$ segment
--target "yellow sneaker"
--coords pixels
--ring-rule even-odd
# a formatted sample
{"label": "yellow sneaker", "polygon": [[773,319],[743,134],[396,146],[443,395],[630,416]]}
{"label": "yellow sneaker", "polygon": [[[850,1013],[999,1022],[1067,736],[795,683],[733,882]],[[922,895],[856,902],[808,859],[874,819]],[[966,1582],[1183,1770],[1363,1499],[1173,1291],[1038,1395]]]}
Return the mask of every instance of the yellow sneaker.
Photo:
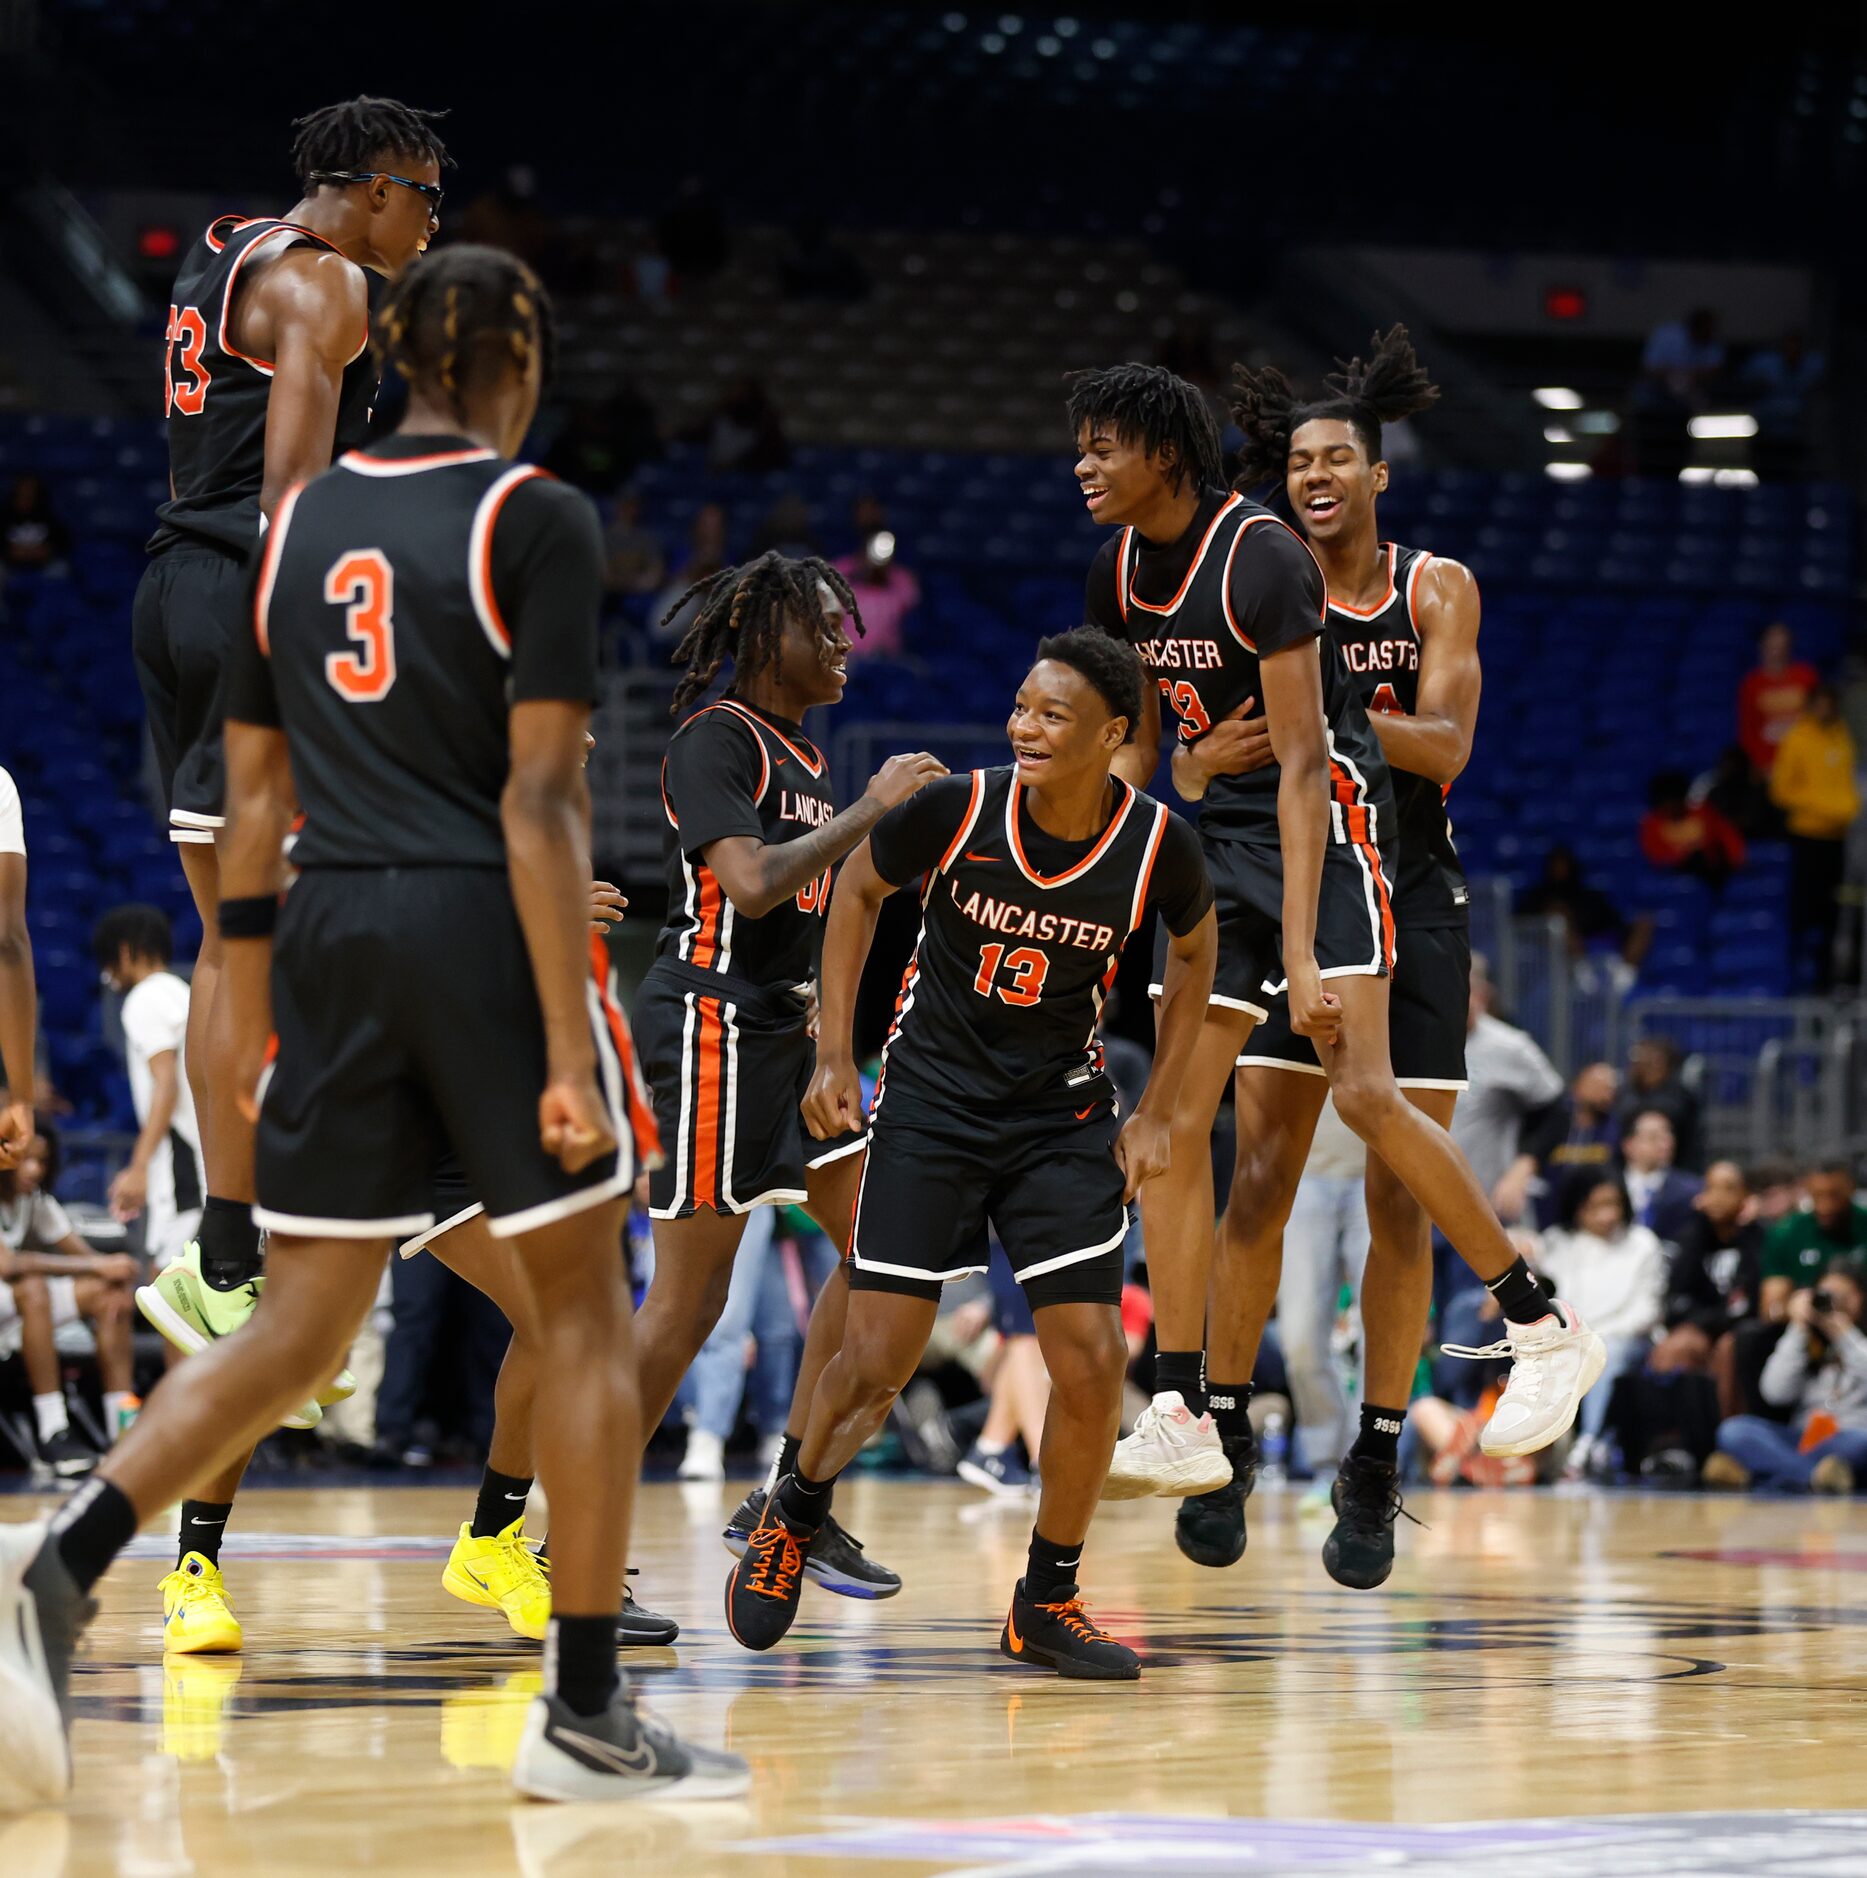
{"label": "yellow sneaker", "polygon": [[547,1568],[523,1542],[523,1514],[492,1538],[475,1537],[463,1522],[443,1575],[443,1587],[464,1602],[502,1610],[514,1632],[535,1641],[544,1639],[551,1613],[551,1592]]}
{"label": "yellow sneaker", "polygon": [[238,1659],[203,1657],[170,1654],[164,1657],[161,1754],[183,1762],[212,1760],[222,1750],[226,1709],[244,1667]]}
{"label": "yellow sneaker", "polygon": [[188,1552],[177,1567],[159,1581],[164,1603],[163,1647],[166,1654],[195,1654],[235,1652],[243,1647],[243,1630],[232,1610],[219,1566],[197,1552]]}

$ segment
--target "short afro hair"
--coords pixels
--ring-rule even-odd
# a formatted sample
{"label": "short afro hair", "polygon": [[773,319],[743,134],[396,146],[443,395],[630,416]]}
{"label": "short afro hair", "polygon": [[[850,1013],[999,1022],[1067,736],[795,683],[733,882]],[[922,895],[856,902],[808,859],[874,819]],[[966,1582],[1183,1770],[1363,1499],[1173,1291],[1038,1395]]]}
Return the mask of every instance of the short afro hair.
{"label": "short afro hair", "polygon": [[121,950],[127,947],[133,957],[155,959],[165,966],[171,962],[173,950],[172,931],[167,915],[155,906],[139,903],[129,903],[112,908],[103,915],[93,930],[93,956],[101,971],[116,968]]}
{"label": "short afro hair", "polygon": [[1133,741],[1139,723],[1143,696],[1144,676],[1139,657],[1130,645],[1093,626],[1086,626],[1045,638],[1037,645],[1034,662],[1053,661],[1066,664],[1082,676],[1102,697],[1111,714],[1126,719],[1125,743]]}

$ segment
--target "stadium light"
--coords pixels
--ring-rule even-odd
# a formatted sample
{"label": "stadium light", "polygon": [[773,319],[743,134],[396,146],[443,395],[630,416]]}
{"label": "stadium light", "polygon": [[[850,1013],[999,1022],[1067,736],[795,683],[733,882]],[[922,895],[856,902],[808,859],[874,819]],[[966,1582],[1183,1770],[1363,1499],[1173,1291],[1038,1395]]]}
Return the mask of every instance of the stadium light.
{"label": "stadium light", "polygon": [[1579,414],[1575,421],[1576,430],[1588,435],[1609,435],[1617,433],[1621,427],[1621,421],[1617,413],[1610,410],[1588,410]]}
{"label": "stadium light", "polygon": [[1679,470],[1678,479],[1682,484],[1707,485],[1712,483],[1715,472],[1711,466],[1689,466]]}
{"label": "stadium light", "polygon": [[1545,441],[1553,445],[1568,445],[1576,441],[1573,434],[1567,427],[1553,425],[1544,427],[1543,434]]}
{"label": "stadium light", "polygon": [[1544,465],[1546,475],[1552,479],[1564,482],[1577,482],[1588,479],[1592,473],[1590,466],[1586,463],[1553,461]]}
{"label": "stadium light", "polygon": [[1578,391],[1564,387],[1539,387],[1533,391],[1534,400],[1544,409],[1555,411],[1570,411],[1583,409],[1584,400]]}
{"label": "stadium light", "polygon": [[1747,488],[1759,486],[1759,479],[1756,471],[1746,468],[1723,468],[1715,471],[1713,479],[1715,485],[1719,487],[1734,487]]}
{"label": "stadium light", "polygon": [[1713,413],[1691,418],[1688,427],[1690,435],[1696,439],[1737,439],[1754,437],[1758,432],[1758,424],[1755,417],[1747,413]]}

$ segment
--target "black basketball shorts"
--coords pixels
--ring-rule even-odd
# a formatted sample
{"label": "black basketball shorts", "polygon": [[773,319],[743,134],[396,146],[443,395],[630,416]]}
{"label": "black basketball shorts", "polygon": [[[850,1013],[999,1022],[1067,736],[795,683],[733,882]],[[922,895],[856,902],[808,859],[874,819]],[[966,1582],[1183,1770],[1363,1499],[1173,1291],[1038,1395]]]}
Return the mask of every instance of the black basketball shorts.
{"label": "black basketball shorts", "polygon": [[[525,942],[504,872],[491,868],[308,869],[288,893],[276,937],[273,982],[277,1055],[263,1082],[257,1140],[257,1224],[276,1232],[312,1237],[403,1239],[434,1224],[435,1174],[450,1144],[497,1237],[529,1232],[629,1191],[635,1173],[627,1146],[569,1175],[538,1143],[538,1102],[547,1076],[544,1027]],[[599,1085],[619,1144],[630,1143],[624,1075],[593,980],[587,990]]]}
{"label": "black basketball shorts", "polygon": [[[1201,841],[1214,889],[1219,932],[1218,956],[1211,1004],[1242,1011],[1263,1022],[1284,983],[1281,946],[1283,878],[1281,852],[1276,846],[1235,840]],[[1386,974],[1392,968],[1395,939],[1389,891],[1395,872],[1392,854],[1372,842],[1330,841],[1325,850],[1318,906],[1315,950],[1322,977]],[[1161,995],[1168,939],[1164,925],[1157,925],[1150,995]]]}
{"label": "black basketball shorts", "polygon": [[1127,1223],[1123,1177],[1112,1152],[1118,1128],[1115,1102],[1105,1089],[1084,1111],[970,1116],[927,1104],[897,1089],[875,1107],[853,1226],[848,1269],[850,1286],[937,1300],[945,1282],[990,1269],[988,1222],[1033,1308],[1060,1303],[1120,1303]]}
{"label": "black basketball shorts", "polygon": [[664,1163],[650,1173],[650,1214],[655,1219],[686,1219],[703,1207],[734,1216],[766,1204],[801,1203],[807,1196],[807,1172],[862,1150],[865,1130],[818,1142],[804,1126],[800,1106],[815,1069],[815,1047],[807,1033],[804,1000],[787,988],[762,987],[658,960],[644,979],[631,1013],[634,1035],[663,1147]]}
{"label": "black basketball shorts", "polygon": [[224,820],[223,724],[225,671],[232,634],[243,627],[247,567],[234,552],[191,543],[170,548],[149,560],[135,593],[132,610],[132,647],[163,790],[172,842],[209,845]]}
{"label": "black basketball shorts", "polygon": [[[1471,952],[1469,933],[1461,927],[1402,931],[1397,946],[1390,987],[1389,1054],[1397,1082],[1407,1088],[1461,1090],[1468,1087],[1465,1062]],[[1239,1067],[1269,1067],[1323,1075],[1313,1043],[1290,1030],[1287,996],[1273,1000],[1270,1017],[1253,1029],[1239,1058]]]}

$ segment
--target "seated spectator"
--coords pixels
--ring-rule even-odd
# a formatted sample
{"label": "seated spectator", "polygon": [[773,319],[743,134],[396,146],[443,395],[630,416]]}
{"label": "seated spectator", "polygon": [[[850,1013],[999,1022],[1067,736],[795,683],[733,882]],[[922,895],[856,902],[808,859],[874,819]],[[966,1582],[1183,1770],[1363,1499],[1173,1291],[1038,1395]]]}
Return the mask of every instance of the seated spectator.
{"label": "seated spectator", "polygon": [[1622,1167],[1633,1221],[1651,1229],[1666,1244],[1675,1244],[1692,1218],[1694,1203],[1703,1183],[1698,1176],[1675,1168],[1676,1134],[1668,1114],[1659,1108],[1642,1108],[1630,1115],[1621,1140]]}
{"label": "seated spectator", "polygon": [[1708,1169],[1691,1218],[1683,1227],[1669,1261],[1663,1335],[1653,1350],[1649,1367],[1659,1375],[1710,1372],[1717,1378],[1720,1412],[1727,1417],[1741,1411],[1732,1359],[1735,1329],[1755,1318],[1760,1307],[1763,1230],[1754,1217],[1745,1173],[1732,1161],[1715,1161]]}
{"label": "seated spectator", "polygon": [[603,537],[606,592],[615,597],[633,597],[656,592],[666,577],[665,557],[658,538],[640,523],[640,500],[633,492],[625,490],[616,497]]}
{"label": "seated spectator", "polygon": [[1802,1185],[1794,1162],[1785,1156],[1761,1158],[1747,1169],[1746,1175],[1754,1217],[1766,1236],[1772,1228],[1798,1210],[1804,1200]]}
{"label": "seated spectator", "polygon": [[1803,473],[1809,399],[1825,374],[1825,356],[1809,350],[1803,332],[1791,329],[1773,346],[1760,347],[1745,364],[1739,379],[1759,428],[1751,454],[1760,477],[1767,481],[1792,480]]}
{"label": "seated spectator", "polygon": [[1473,953],[1468,1000],[1467,1091],[1456,1108],[1451,1131],[1505,1224],[1523,1219],[1538,1163],[1522,1144],[1565,1093],[1561,1076],[1529,1034],[1491,1015],[1493,988],[1484,956]]}
{"label": "seated spectator", "polygon": [[0,509],[0,575],[46,572],[64,561],[70,552],[71,534],[57,514],[42,477],[29,472],[16,477]]}
{"label": "seated spectator", "polygon": [[1496,1458],[1483,1454],[1479,1439],[1503,1389],[1501,1382],[1493,1384],[1473,1407],[1465,1408],[1435,1394],[1418,1397],[1410,1404],[1403,1453],[1408,1478],[1423,1476],[1433,1486],[1470,1485],[1488,1487],[1546,1484],[1555,1480],[1561,1471],[1563,1444],[1557,1443],[1529,1456]]}
{"label": "seated spectator", "polygon": [[691,587],[719,572],[726,563],[727,516],[723,507],[716,503],[705,503],[697,510],[690,528],[688,555],[652,606],[650,630],[654,640],[672,645],[683,636],[688,622],[685,609],[677,615],[673,610]]}
{"label": "seated spectator", "polygon": [[1859,1473],[1867,1468],[1867,1337],[1859,1328],[1864,1293],[1857,1264],[1839,1259],[1823,1275],[1818,1284],[1791,1297],[1787,1319],[1763,1371],[1761,1389],[1766,1402],[1790,1412],[1788,1425],[1751,1414],[1733,1417],[1719,1426],[1717,1452],[1707,1464],[1702,1478],[1707,1486],[1743,1489],[1757,1484],[1845,1495],[1854,1491]]}
{"label": "seated spectator", "polygon": [[1766,1234],[1761,1253],[1761,1315],[1772,1324],[1786,1321],[1792,1296],[1812,1286],[1820,1273],[1838,1259],[1850,1260],[1867,1277],[1867,1207],[1856,1200],[1854,1171],[1846,1162],[1834,1161],[1812,1168],[1803,1179],[1803,1203]]}
{"label": "seated spectator", "polygon": [[957,1464],[958,1477],[996,1497],[1024,1497],[1034,1488],[1051,1383],[1040,1351],[1030,1307],[1012,1274],[1002,1249],[995,1246],[987,1276],[992,1290],[999,1343],[990,1372],[987,1416],[975,1439]]}
{"label": "seated spectator", "polygon": [[1621,1078],[1611,1064],[1598,1062],[1583,1066],[1572,1081],[1567,1095],[1554,1104],[1523,1138],[1522,1150],[1536,1161],[1545,1189],[1556,1193],[1571,1170],[1586,1168],[1608,1170],[1616,1164],[1619,1132],[1613,1112]]}
{"label": "seated spectator", "polygon": [[710,416],[688,433],[690,440],[706,445],[709,469],[721,474],[761,474],[786,468],[790,461],[790,447],[778,412],[761,380],[746,374],[731,384]]}
{"label": "seated spectator", "polygon": [[1608,1356],[1602,1379],[1584,1398],[1578,1414],[1578,1438],[1566,1465],[1572,1476],[1588,1472],[1597,1459],[1615,1380],[1643,1363],[1662,1316],[1666,1283],[1666,1254],[1652,1229],[1632,1221],[1628,1193],[1617,1173],[1581,1170],[1571,1175],[1561,1191],[1555,1228],[1542,1235],[1533,1263],[1605,1342]]}
{"label": "seated spectator", "polygon": [[1807,695],[1819,679],[1814,666],[1793,657],[1793,642],[1790,628],[1780,621],[1766,626],[1758,638],[1758,663],[1740,682],[1738,697],[1738,740],[1758,777],[1768,780],[1782,739],[1800,714]]}
{"label": "seated spectator", "polygon": [[1700,1098],[1684,1079],[1685,1056],[1674,1038],[1659,1034],[1640,1038],[1630,1047],[1625,1088],[1617,1105],[1617,1123],[1622,1134],[1641,1110],[1658,1110],[1671,1122],[1675,1140],[1674,1164],[1694,1172],[1703,1165],[1703,1135]]}
{"label": "seated spectator", "polygon": [[1692,780],[1690,800],[1707,804],[1724,817],[1746,840],[1781,837],[1781,818],[1769,799],[1767,784],[1758,776],[1742,746],[1734,742],[1726,746],[1715,765]]}
{"label": "seated spectator", "polygon": [[1799,989],[1826,993],[1836,980],[1835,951],[1849,831],[1860,813],[1855,746],[1833,686],[1823,682],[1810,688],[1801,714],[1782,737],[1770,775],[1770,796],[1785,815],[1791,850],[1789,917],[1793,967]]}
{"label": "seated spectator", "polygon": [[1671,769],[1654,774],[1647,789],[1649,806],[1638,827],[1641,850],[1652,867],[1665,871],[1686,873],[1704,882],[1716,892],[1722,890],[1731,873],[1743,865],[1747,854],[1743,838],[1727,818],[1708,802],[1690,800],[1690,779],[1683,770]]}
{"label": "seated spectator", "polygon": [[1672,479],[1688,459],[1688,418],[1707,409],[1726,360],[1718,313],[1709,308],[1698,308],[1681,320],[1663,322],[1649,334],[1632,394],[1630,416],[1639,474]]}
{"label": "seated spectator", "polygon": [[841,557],[833,564],[849,580],[861,615],[863,633],[854,637],[850,656],[900,658],[905,654],[904,621],[920,604],[921,592],[916,576],[899,563],[896,536],[884,527],[867,536],[861,552]]}
{"label": "seated spectator", "polygon": [[1517,897],[1515,911],[1522,917],[1556,917],[1563,922],[1571,958],[1579,960],[1592,951],[1611,949],[1625,966],[1635,969],[1651,943],[1651,922],[1643,919],[1630,922],[1604,892],[1585,881],[1578,857],[1570,846],[1560,843],[1551,846],[1539,879]]}

